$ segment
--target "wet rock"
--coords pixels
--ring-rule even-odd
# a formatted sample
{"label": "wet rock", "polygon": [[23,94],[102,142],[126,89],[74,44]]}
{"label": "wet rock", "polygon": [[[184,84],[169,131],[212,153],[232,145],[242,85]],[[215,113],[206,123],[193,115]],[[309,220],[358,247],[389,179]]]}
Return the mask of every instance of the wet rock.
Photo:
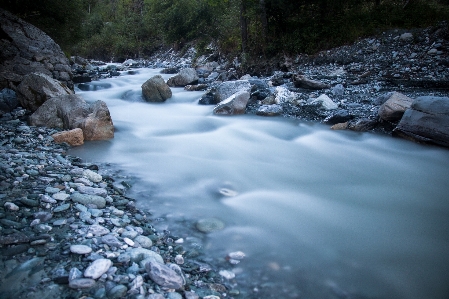
{"label": "wet rock", "polygon": [[174,289],[178,289],[182,288],[185,282],[182,276],[174,270],[168,266],[154,261],[150,261],[152,262],[147,263],[145,267],[148,274],[151,279],[157,284],[163,287]]}
{"label": "wet rock", "polygon": [[141,235],[133,239],[133,241],[137,242],[139,244],[144,248],[150,248],[152,246],[152,242],[151,239],[145,236],[141,236]]}
{"label": "wet rock", "polygon": [[168,99],[172,97],[172,92],[169,86],[165,82],[161,75],[156,75],[145,82],[142,86],[142,93],[145,100],[149,102],[163,102]]}
{"label": "wet rock", "polygon": [[219,103],[227,99],[238,92],[244,91],[248,92],[248,95],[251,91],[251,84],[246,80],[238,80],[236,81],[229,81],[221,83],[216,89],[214,93],[215,103]]}
{"label": "wet rock", "polygon": [[13,234],[12,234],[4,236],[0,236],[0,244],[2,245],[6,245],[22,243],[28,243],[30,240],[28,236],[24,234],[20,233],[15,233]]}
{"label": "wet rock", "polygon": [[195,84],[197,83],[199,78],[195,69],[191,68],[185,68],[180,70],[180,71],[177,75],[172,77],[167,81],[167,85],[173,87],[183,87],[190,84]]}
{"label": "wet rock", "polygon": [[94,279],[86,278],[80,278],[72,280],[69,283],[69,287],[73,289],[85,289],[92,288],[94,285],[95,287],[96,282]]}
{"label": "wet rock", "polygon": [[86,178],[90,181],[94,183],[98,183],[102,181],[102,176],[96,172],[92,171],[93,170],[85,169],[82,174]]}
{"label": "wet rock", "polygon": [[105,197],[108,195],[107,190],[103,188],[98,188],[86,186],[79,186],[77,189],[80,193],[90,195],[94,195],[98,196]]}
{"label": "wet rock", "polygon": [[159,263],[163,263],[163,259],[161,255],[151,250],[143,248],[134,248],[122,254],[121,253],[117,260],[121,260],[126,261],[126,260],[137,263],[141,262],[142,260],[151,259]]}
{"label": "wet rock", "polygon": [[82,255],[91,253],[92,252],[92,248],[86,245],[71,245],[70,247],[70,251],[73,253]]}
{"label": "wet rock", "polygon": [[84,272],[84,276],[88,278],[96,279],[100,277],[102,275],[107,272],[112,265],[112,261],[108,259],[98,259],[93,262],[89,266]]}
{"label": "wet rock", "polygon": [[393,131],[395,135],[417,142],[433,144],[449,147],[449,98],[445,97],[438,97],[427,96],[416,98],[409,109],[406,110],[398,125]]}
{"label": "wet rock", "polygon": [[123,285],[120,284],[115,286],[107,292],[108,298],[115,299],[124,298],[126,295],[128,291],[128,288],[124,285]]}
{"label": "wet rock", "polygon": [[94,195],[83,194],[75,192],[71,196],[71,200],[74,202],[82,204],[87,206],[88,205],[94,205],[98,208],[104,208],[106,205],[106,200],[105,198],[100,196]]}
{"label": "wet rock", "polygon": [[224,222],[216,218],[204,218],[206,219],[201,219],[196,223],[196,227],[200,232],[207,233],[222,230],[225,226]]}
{"label": "wet rock", "polygon": [[297,75],[293,77],[293,80],[295,87],[300,88],[316,90],[327,89],[331,88],[329,87],[331,86],[325,83],[307,78],[305,76],[301,75]]}
{"label": "wet rock", "polygon": [[246,91],[240,91],[227,98],[226,100],[222,101],[214,108],[213,113],[219,115],[231,115],[244,114],[245,112],[246,106],[251,95]]}
{"label": "wet rock", "polygon": [[95,236],[101,236],[106,235],[110,233],[110,230],[98,224],[92,224],[94,225],[90,225],[88,229],[88,232]]}
{"label": "wet rock", "polygon": [[389,121],[396,121],[400,120],[406,110],[412,105],[413,99],[406,96],[402,94],[397,92],[392,92],[389,97],[380,107],[378,113],[379,117],[384,120]]}

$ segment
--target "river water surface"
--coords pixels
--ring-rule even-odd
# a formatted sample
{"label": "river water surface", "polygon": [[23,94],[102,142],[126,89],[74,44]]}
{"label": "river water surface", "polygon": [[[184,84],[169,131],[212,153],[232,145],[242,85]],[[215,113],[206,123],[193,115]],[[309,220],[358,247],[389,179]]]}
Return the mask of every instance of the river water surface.
{"label": "river water surface", "polygon": [[[236,273],[235,288],[246,289],[255,298],[360,298],[449,299],[449,151],[376,134],[333,131],[324,126],[279,117],[269,118],[247,115],[227,117],[212,115],[213,106],[202,106],[197,103],[203,92],[187,92],[180,88],[173,88],[173,97],[160,104],[145,103],[141,95],[141,85],[160,70],[138,69],[137,73],[85,84],[90,90],[77,90],[87,101],[104,100],[109,107],[116,131],[114,140],[87,143],[72,150],[70,154],[81,156],[87,161],[110,162],[139,178],[132,189],[140,207],[151,210],[156,217],[164,218],[163,226],[174,231],[179,218],[193,222],[201,218],[216,217],[226,223],[225,229],[207,235],[203,250],[210,256],[223,257],[231,251],[242,251],[247,255],[240,264],[228,267]],[[223,196],[219,191],[237,192],[235,196]],[[167,80],[171,75],[162,75]]]}

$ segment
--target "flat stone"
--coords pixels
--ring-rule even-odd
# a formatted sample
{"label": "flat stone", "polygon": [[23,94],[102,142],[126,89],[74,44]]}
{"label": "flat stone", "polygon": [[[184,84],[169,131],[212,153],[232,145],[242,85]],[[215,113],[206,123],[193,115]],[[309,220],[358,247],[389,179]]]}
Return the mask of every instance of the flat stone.
{"label": "flat stone", "polygon": [[95,286],[96,282],[94,279],[86,278],[80,278],[76,279],[69,281],[69,287],[73,289],[83,289],[90,288],[94,286]]}
{"label": "flat stone", "polygon": [[98,259],[94,261],[93,261],[89,267],[84,271],[84,276],[88,278],[96,279],[100,277],[102,275],[107,272],[112,265],[112,261],[108,259]]}
{"label": "flat stone", "polygon": [[52,196],[52,198],[56,200],[63,201],[67,200],[70,196],[71,195],[64,192],[57,192],[59,193],[54,193]]}
{"label": "flat stone", "polygon": [[70,208],[70,204],[68,202],[67,204],[63,204],[57,207],[52,211],[56,213],[61,212],[67,210]]}
{"label": "flat stone", "polygon": [[80,203],[87,206],[88,205],[92,204],[96,206],[101,209],[105,207],[106,206],[106,202],[105,198],[101,197],[102,196],[84,194],[78,193],[73,193],[71,196],[72,201],[75,202]]}
{"label": "flat stone", "polygon": [[73,253],[82,255],[84,254],[88,254],[92,252],[92,248],[86,245],[71,245],[70,247],[70,251]]}
{"label": "flat stone", "polygon": [[84,194],[95,195],[105,197],[108,195],[107,190],[103,188],[97,188],[86,186],[80,186],[76,189],[81,193]]}

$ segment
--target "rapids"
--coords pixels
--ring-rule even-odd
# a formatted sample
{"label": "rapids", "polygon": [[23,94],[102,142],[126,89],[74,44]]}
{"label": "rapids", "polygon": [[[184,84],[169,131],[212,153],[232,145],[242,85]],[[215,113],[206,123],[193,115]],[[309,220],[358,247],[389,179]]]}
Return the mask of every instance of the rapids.
{"label": "rapids", "polygon": [[[116,131],[113,140],[87,143],[71,150],[70,154],[79,156],[89,162],[109,162],[140,178],[131,189],[141,208],[151,210],[156,217],[166,217],[165,228],[175,230],[177,219],[193,221],[201,218],[216,217],[227,223],[225,229],[208,235],[204,250],[209,256],[222,257],[233,251],[244,251],[247,257],[235,267],[237,285],[249,273],[256,273],[261,282],[251,293],[260,293],[259,298],[354,298],[449,299],[449,151],[376,134],[329,130],[327,126],[280,117],[268,118],[250,115],[226,117],[212,115],[213,106],[202,106],[197,104],[202,92],[189,92],[173,87],[173,97],[160,104],[145,103],[141,95],[141,84],[160,71],[140,68],[137,73],[85,84],[75,91],[88,101],[103,100],[109,107]],[[234,196],[224,196],[219,190],[238,193]],[[285,287],[287,295],[278,296]],[[245,288],[241,283],[236,288]]]}

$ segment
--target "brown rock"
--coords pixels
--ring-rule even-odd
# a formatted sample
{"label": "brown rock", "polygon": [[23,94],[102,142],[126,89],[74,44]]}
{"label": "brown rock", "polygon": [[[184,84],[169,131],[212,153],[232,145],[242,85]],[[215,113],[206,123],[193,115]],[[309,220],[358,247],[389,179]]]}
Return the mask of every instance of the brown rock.
{"label": "brown rock", "polygon": [[250,97],[249,92],[245,91],[239,91],[217,105],[213,110],[214,114],[225,115],[230,115],[245,114],[246,106]]}
{"label": "brown rock", "polygon": [[406,110],[412,105],[413,99],[406,96],[402,94],[397,92],[393,92],[389,98],[379,109],[378,114],[381,119],[388,121],[396,121],[400,120]]}
{"label": "brown rock", "polygon": [[77,128],[72,130],[59,132],[52,135],[53,138],[56,143],[61,143],[65,142],[72,146],[76,146],[81,145],[84,143],[84,139],[83,132],[80,128]]}
{"label": "brown rock", "polygon": [[145,100],[149,102],[163,102],[169,98],[171,98],[172,94],[170,87],[165,83],[164,79],[160,75],[156,75],[145,82],[142,86],[142,93]]}
{"label": "brown rock", "polygon": [[332,130],[344,130],[348,129],[349,125],[349,122],[345,122],[343,123],[339,123],[335,124],[332,126],[331,127]]}

